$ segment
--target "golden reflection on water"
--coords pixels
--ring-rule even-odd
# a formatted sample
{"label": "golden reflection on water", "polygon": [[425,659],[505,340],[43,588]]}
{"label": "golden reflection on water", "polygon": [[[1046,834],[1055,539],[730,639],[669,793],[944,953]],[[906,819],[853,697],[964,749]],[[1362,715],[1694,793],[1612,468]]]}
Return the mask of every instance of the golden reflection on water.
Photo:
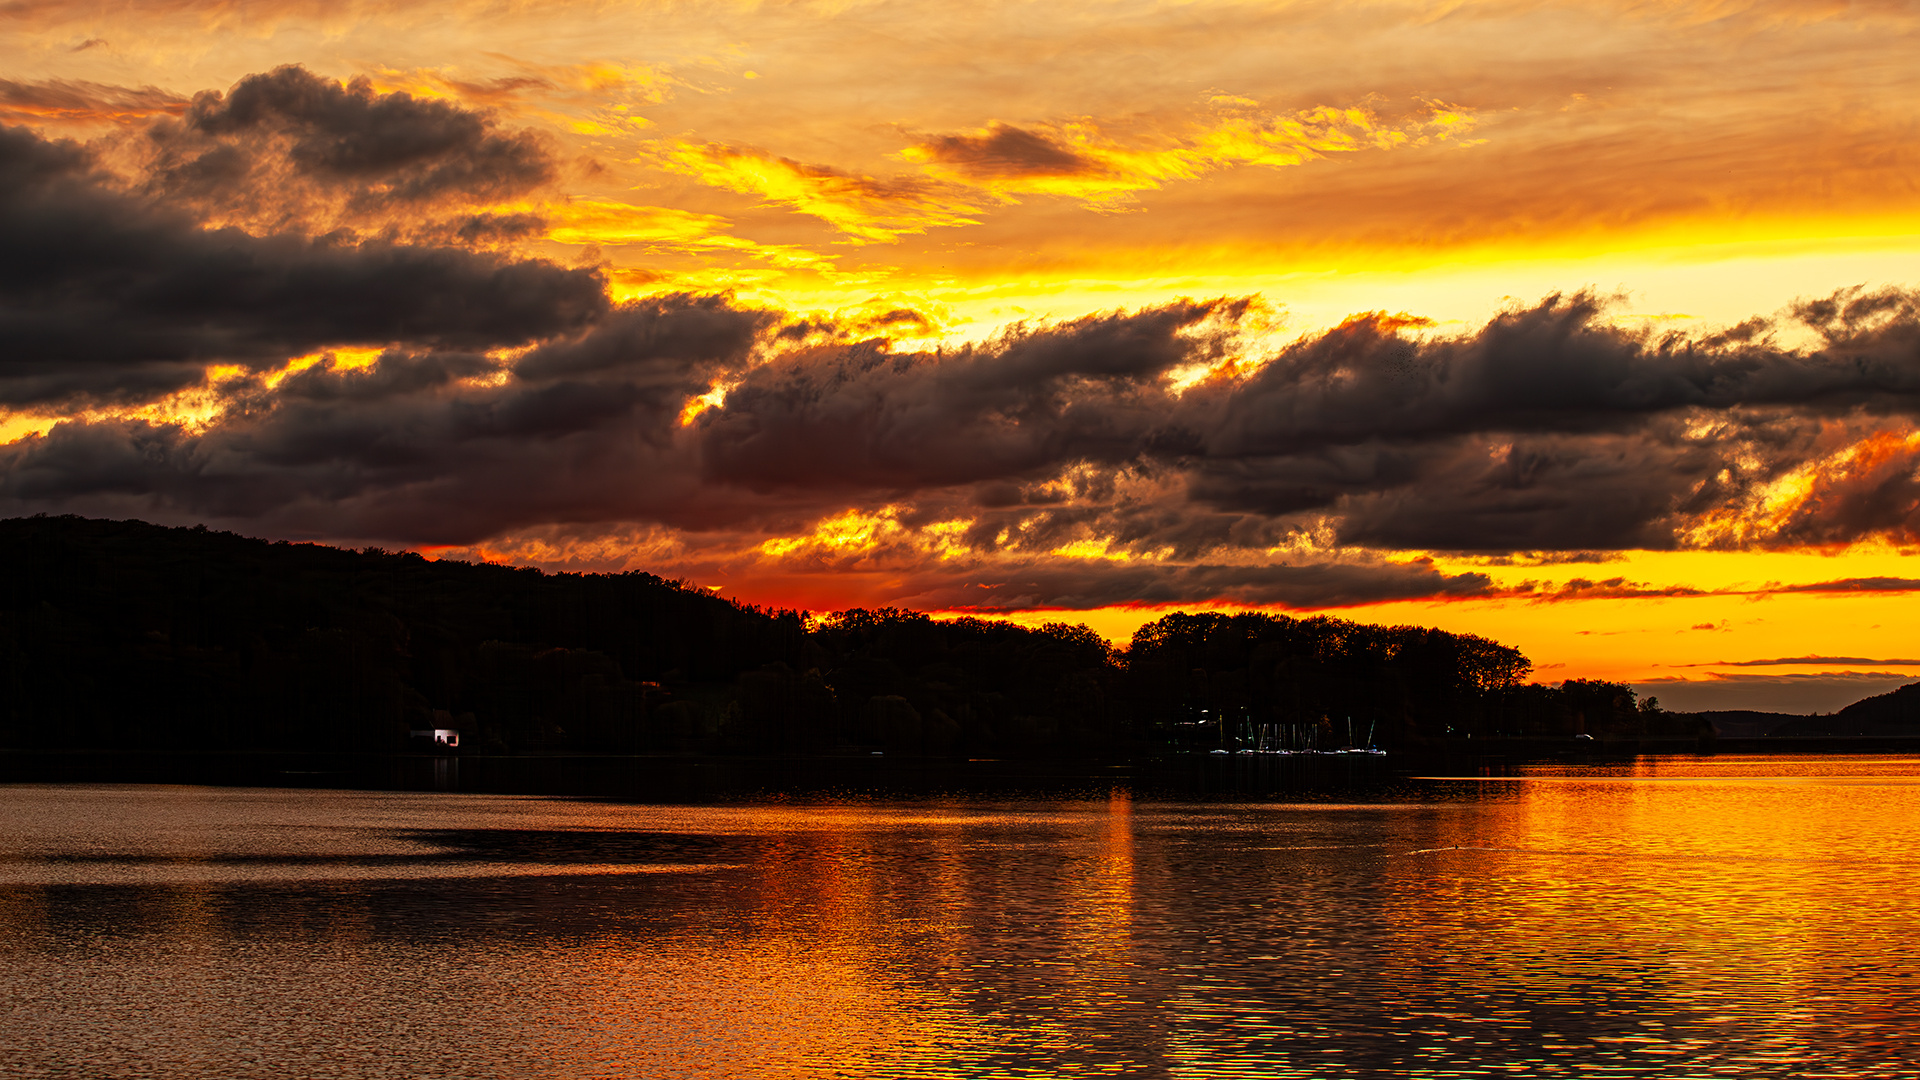
{"label": "golden reflection on water", "polygon": [[1135,1076],[1906,1076],[1920,1074],[1910,1034],[1920,1017],[1920,981],[1910,967],[1920,849],[1920,762],[1884,759],[1768,762],[1723,758],[1588,769],[1546,768],[1527,778],[1423,781],[1379,803],[1152,804],[1115,789],[1106,800],[669,807],[467,796],[0,787],[0,995],[0,1041],[24,1074],[658,1077],[1052,1076],[1082,1073]]}
{"label": "golden reflection on water", "polygon": [[[1542,1044],[1533,1056],[1507,1058],[1536,1070],[1612,1048],[1640,1058],[1669,1057],[1710,1074],[1785,1075],[1848,1040],[1886,1069],[1913,1068],[1904,1033],[1887,1019],[1862,1022],[1878,995],[1830,992],[1849,968],[1871,972],[1911,953],[1920,898],[1899,883],[1920,868],[1920,779],[1911,760],[1859,759],[1804,762],[1749,759],[1648,759],[1623,768],[1478,782],[1480,805],[1498,804],[1505,812],[1433,816],[1433,837],[1394,865],[1401,878],[1389,909],[1397,980],[1423,988],[1420,997],[1472,1011],[1491,1031],[1510,1023],[1537,1029],[1559,1010],[1588,1030]],[[1724,1025],[1744,1025],[1749,1046],[1723,1053]],[[1775,1003],[1762,1016],[1752,1015],[1756,999]],[[1500,1002],[1526,1002],[1528,1010],[1502,1009]],[[1497,986],[1494,1002],[1477,991]]]}
{"label": "golden reflection on water", "polygon": [[1071,848],[1070,863],[1081,871],[1067,880],[1066,916],[1063,920],[1069,955],[1077,964],[1110,967],[1123,959],[1130,942],[1134,908],[1133,808],[1130,792],[1115,790],[1104,806],[1104,818],[1095,818],[1083,836],[1068,835],[1066,839]]}

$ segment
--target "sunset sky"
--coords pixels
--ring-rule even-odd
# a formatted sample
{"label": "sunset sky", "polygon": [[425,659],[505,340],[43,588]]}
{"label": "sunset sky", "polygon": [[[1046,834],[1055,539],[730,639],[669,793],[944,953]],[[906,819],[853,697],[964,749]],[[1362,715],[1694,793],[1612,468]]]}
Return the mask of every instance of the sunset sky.
{"label": "sunset sky", "polygon": [[821,610],[884,605],[1089,624],[1118,641],[1167,610],[1250,607],[1478,632],[1525,650],[1539,679],[1629,680],[1670,707],[1826,710],[1920,677],[1920,6],[1898,0],[1144,3],[564,3],[161,0],[140,5],[13,0],[0,16],[0,514],[78,513],[573,570],[646,569],[758,604]]}

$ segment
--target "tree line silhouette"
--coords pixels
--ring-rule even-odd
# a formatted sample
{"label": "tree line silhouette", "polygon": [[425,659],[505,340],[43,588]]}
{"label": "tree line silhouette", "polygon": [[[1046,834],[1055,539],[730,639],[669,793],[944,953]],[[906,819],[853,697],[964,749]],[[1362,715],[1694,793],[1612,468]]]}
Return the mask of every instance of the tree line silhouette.
{"label": "tree line silhouette", "polygon": [[1470,634],[1263,614],[1174,613],[1143,626],[1126,648],[1114,649],[1085,626],[929,616],[890,608],[815,616],[742,604],[648,573],[574,574],[247,538],[201,529],[45,515],[0,521],[0,688],[0,746],[18,748],[404,750],[410,730],[459,728],[464,752],[708,753],[1111,754],[1170,747],[1231,748],[1288,740],[1325,749],[1356,741],[1390,747],[1474,736],[1692,735],[1693,719],[1640,706],[1624,684],[1572,680],[1555,688],[1524,683],[1532,664],[1515,649]]}

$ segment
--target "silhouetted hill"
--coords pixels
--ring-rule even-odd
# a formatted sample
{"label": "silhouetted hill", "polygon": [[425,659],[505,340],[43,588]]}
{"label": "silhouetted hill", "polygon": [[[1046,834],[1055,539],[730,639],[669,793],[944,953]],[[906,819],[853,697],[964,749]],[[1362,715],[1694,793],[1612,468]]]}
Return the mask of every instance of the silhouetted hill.
{"label": "silhouetted hill", "polygon": [[1920,736],[1920,681],[1887,693],[1860,700],[1831,715],[1798,718],[1772,731],[1774,736]]}
{"label": "silhouetted hill", "polygon": [[1114,650],[1084,626],[938,618],[896,609],[846,611],[821,618],[742,605],[651,574],[548,574],[532,569],[427,560],[416,554],[263,541],[203,529],[45,516],[0,521],[0,746],[16,748],[400,750],[414,729],[457,727],[464,751],[999,754],[1085,754],[1168,747],[1396,745],[1487,736],[1693,737],[1702,721],[1638,704],[1630,686],[1580,679],[1549,687],[1522,683],[1532,664],[1516,650],[1483,638],[1425,628],[1263,614],[1174,613],[1142,626],[1126,649]]}
{"label": "silhouetted hill", "polygon": [[219,532],[67,517],[0,520],[0,557],[10,569],[0,586],[0,746],[54,748],[399,750],[410,730],[450,726],[463,732],[463,750],[489,752],[820,752],[840,748],[918,753],[1099,749],[1129,738],[1131,716],[1112,684],[1121,675],[1105,643],[1083,627],[1027,628],[1004,622],[930,619],[918,613],[849,611],[823,620],[742,605],[650,574],[548,574],[532,569],[426,560],[418,555],[255,540]]}
{"label": "silhouetted hill", "polygon": [[17,746],[398,748],[411,727],[485,727],[503,745],[618,744],[647,706],[648,682],[704,683],[731,680],[743,671],[798,656],[805,637],[798,615],[755,611],[648,574],[556,575],[499,566],[429,561],[419,556],[262,541],[201,529],[167,529],[143,523],[42,517],[0,521],[0,558],[9,570],[0,584],[0,676],[6,691],[0,742]]}

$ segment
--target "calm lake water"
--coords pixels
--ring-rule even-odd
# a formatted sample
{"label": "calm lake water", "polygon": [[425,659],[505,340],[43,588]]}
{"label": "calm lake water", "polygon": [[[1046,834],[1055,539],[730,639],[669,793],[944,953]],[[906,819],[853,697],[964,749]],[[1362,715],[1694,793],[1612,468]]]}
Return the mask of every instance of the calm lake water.
{"label": "calm lake water", "polygon": [[1920,761],[1890,758],[1752,759],[1722,757],[1532,771],[1521,779],[1405,781],[1368,801],[1152,802],[1118,790],[1097,799],[787,802],[675,807],[494,795],[122,786],[0,786],[0,1075],[171,1077],[1499,1076],[1912,1077],[1920,1063]]}

